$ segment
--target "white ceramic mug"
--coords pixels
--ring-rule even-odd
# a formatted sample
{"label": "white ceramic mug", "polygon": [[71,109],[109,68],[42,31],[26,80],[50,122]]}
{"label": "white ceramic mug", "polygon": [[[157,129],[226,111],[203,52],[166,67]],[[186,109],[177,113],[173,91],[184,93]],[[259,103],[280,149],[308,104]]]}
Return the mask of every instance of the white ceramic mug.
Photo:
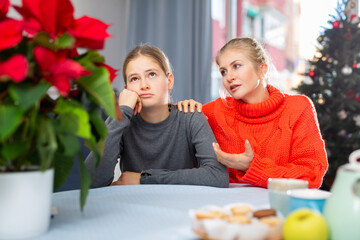
{"label": "white ceramic mug", "polygon": [[273,208],[278,211],[285,217],[289,212],[289,196],[287,195],[287,191],[293,189],[301,189],[308,188],[308,182],[303,180],[298,179],[280,178],[269,178],[268,181],[269,199],[271,208]]}

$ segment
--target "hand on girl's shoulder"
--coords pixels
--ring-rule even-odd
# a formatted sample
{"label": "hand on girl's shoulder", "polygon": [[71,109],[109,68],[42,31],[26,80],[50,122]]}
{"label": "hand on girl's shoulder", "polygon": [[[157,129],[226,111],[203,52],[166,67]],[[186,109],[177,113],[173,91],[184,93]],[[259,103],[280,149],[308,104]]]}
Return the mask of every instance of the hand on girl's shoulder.
{"label": "hand on girl's shoulder", "polygon": [[186,100],[180,101],[176,104],[179,111],[186,113],[191,112],[191,113],[196,112],[194,111],[201,112],[202,110],[202,105],[201,103],[196,101],[192,99],[188,100]]}

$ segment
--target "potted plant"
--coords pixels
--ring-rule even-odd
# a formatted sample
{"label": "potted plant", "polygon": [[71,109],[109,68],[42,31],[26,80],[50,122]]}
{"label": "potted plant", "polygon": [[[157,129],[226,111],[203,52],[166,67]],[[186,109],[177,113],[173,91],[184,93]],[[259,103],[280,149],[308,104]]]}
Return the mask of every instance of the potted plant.
{"label": "potted plant", "polygon": [[[10,0],[0,0],[0,238],[32,237],[40,234],[47,230],[50,218],[51,196],[53,189],[52,181],[56,190],[65,181],[72,168],[74,156],[79,154],[81,144],[79,140],[84,139],[86,144],[95,154],[99,161],[107,131],[101,116],[102,111],[114,118],[121,119],[120,111],[116,104],[116,100],[111,84],[115,76],[116,70],[105,64],[104,59],[97,51],[103,48],[105,39],[110,36],[107,31],[109,25],[99,20],[86,16],[74,19],[74,8],[69,0],[22,0],[22,6],[10,6]],[[81,211],[83,209],[90,184],[90,176],[80,156],[79,158],[81,179],[80,200]],[[10,7],[14,7],[22,19],[13,19],[7,16]],[[81,55],[76,51],[81,48]],[[34,219],[40,216],[44,219]],[[18,201],[20,206],[15,205]],[[29,180],[29,176],[34,178]]]}

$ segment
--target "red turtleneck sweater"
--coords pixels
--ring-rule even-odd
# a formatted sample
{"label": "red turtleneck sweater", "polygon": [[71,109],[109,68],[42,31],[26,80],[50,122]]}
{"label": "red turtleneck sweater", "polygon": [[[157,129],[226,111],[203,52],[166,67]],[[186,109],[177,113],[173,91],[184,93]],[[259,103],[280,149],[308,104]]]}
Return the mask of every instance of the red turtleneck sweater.
{"label": "red turtleneck sweater", "polygon": [[248,183],[266,188],[268,178],[294,178],[308,180],[310,188],[317,188],[321,186],[323,177],[328,167],[327,158],[325,150],[324,142],[321,136],[315,110],[311,100],[302,95],[292,95],[284,94],[274,87],[269,85],[268,90],[271,96],[267,100],[257,104],[247,104],[240,100],[236,100],[233,98],[227,98],[226,102],[220,98],[214,101],[208,103],[203,106],[203,112],[208,118],[209,123],[221,148],[224,152],[237,154],[245,152],[244,143],[248,138],[254,153],[254,157],[250,166],[246,172],[229,168],[230,182],[241,183]]}

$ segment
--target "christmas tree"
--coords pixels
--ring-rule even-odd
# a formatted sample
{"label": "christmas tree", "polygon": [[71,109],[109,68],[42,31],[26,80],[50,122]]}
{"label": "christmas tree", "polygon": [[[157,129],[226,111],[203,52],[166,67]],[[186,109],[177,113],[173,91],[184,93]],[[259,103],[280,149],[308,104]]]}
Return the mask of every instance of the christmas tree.
{"label": "christmas tree", "polygon": [[[330,28],[324,28],[324,30],[317,39],[318,43],[316,52],[312,60],[309,59],[304,81],[295,89],[299,92],[306,95],[312,99],[316,109],[322,135],[325,141],[329,164],[329,168],[325,179],[334,179],[338,166],[348,163],[348,157],[351,152],[360,148],[360,24],[357,11],[358,7],[358,2],[354,0],[347,0],[338,3],[336,10],[337,15],[330,15],[331,19],[328,21]],[[324,181],[323,188],[327,189],[331,187],[331,180],[330,182]]]}

